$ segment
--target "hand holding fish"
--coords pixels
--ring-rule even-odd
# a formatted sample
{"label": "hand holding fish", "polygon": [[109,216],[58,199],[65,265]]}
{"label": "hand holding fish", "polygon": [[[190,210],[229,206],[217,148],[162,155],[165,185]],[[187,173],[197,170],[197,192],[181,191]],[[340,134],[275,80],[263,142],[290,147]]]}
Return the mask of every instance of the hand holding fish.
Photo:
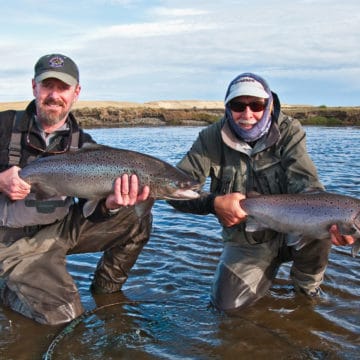
{"label": "hand holding fish", "polygon": [[355,240],[355,239],[353,236],[349,235],[341,235],[341,234],[337,225],[332,225],[329,230],[330,231],[331,239],[332,243],[337,246],[345,246],[354,244]]}
{"label": "hand holding fish", "polygon": [[19,177],[19,171],[21,170],[18,166],[14,166],[0,173],[0,191],[8,196],[12,200],[17,200],[24,199],[30,192],[31,186],[26,182]]}
{"label": "hand holding fish", "polygon": [[246,220],[247,214],[240,206],[240,200],[246,199],[244,195],[240,193],[231,193],[226,195],[216,196],[214,202],[214,206],[215,212],[219,220],[223,225],[228,227],[233,226],[245,220]]}
{"label": "hand holding fish", "polygon": [[146,200],[149,196],[150,190],[149,186],[144,186],[144,187],[141,193],[139,193],[139,181],[136,175],[127,176],[129,175],[125,174],[115,180],[114,187],[114,192],[107,196],[105,204],[109,210],[113,210],[118,208],[122,206],[130,206],[142,201]]}

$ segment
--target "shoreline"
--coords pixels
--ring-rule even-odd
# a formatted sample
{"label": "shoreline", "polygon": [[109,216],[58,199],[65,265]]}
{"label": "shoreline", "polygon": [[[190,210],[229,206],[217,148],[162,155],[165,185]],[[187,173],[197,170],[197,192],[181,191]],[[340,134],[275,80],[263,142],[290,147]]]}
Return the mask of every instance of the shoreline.
{"label": "shoreline", "polygon": [[[80,125],[85,128],[95,127],[156,126],[171,126],[175,125],[182,126],[207,125],[219,120],[223,116],[224,110],[223,101],[179,100],[169,101],[154,101],[142,103],[132,102],[110,101],[79,101],[75,104],[72,111],[77,119]],[[339,106],[335,107],[300,105],[294,105],[282,104],[282,112],[297,119],[304,125],[349,126],[360,126],[360,106],[348,107]],[[25,108],[30,101],[20,101],[16,102],[0,102],[0,111],[11,109],[16,110],[21,110]]]}
{"label": "shoreline", "polygon": [[[174,109],[191,109],[195,108],[200,109],[224,109],[223,101],[187,100],[165,100],[144,102],[114,101],[108,101],[96,100],[92,101],[80,100],[74,104],[73,109],[92,108],[126,108],[124,109],[133,108]],[[4,102],[0,102],[0,111],[9,110],[7,109],[21,110],[25,108],[31,100],[23,100],[25,101]]]}

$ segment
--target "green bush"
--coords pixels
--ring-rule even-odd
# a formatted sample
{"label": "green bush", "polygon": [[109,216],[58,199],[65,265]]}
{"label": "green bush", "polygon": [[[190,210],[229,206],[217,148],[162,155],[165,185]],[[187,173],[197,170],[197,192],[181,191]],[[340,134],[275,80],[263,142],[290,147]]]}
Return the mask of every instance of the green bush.
{"label": "green bush", "polygon": [[333,117],[327,118],[329,117],[319,116],[315,116],[313,117],[309,117],[306,121],[305,119],[304,124],[311,125],[330,125],[328,126],[337,125],[342,125],[342,121],[340,119]]}

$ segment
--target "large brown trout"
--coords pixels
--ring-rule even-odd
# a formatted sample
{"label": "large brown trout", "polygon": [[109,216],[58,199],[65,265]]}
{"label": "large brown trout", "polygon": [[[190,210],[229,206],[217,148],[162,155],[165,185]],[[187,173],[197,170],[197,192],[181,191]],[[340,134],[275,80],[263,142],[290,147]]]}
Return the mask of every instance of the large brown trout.
{"label": "large brown trout", "polygon": [[94,144],[86,146],[76,151],[40,158],[32,162],[21,170],[19,174],[22,179],[31,184],[31,191],[35,193],[37,199],[46,199],[57,196],[69,196],[81,198],[98,200],[105,197],[113,191],[113,185],[116,178],[124,174],[136,174],[139,179],[140,186],[149,185],[150,189],[150,197],[157,199],[170,199],[174,200],[185,199],[193,199],[200,196],[195,190],[199,189],[199,184],[177,168],[157,158],[138,152]]}
{"label": "large brown trout", "polygon": [[341,235],[352,235],[356,240],[352,248],[352,254],[355,258],[360,248],[360,200],[352,197],[331,193],[319,191],[313,191],[307,193],[272,195],[253,195],[239,202],[241,206],[249,216],[246,225],[246,230],[250,232],[257,231],[263,229],[271,229],[281,233],[288,234],[288,245],[300,249],[312,240],[317,239],[330,239],[329,229],[333,224],[337,224]]}

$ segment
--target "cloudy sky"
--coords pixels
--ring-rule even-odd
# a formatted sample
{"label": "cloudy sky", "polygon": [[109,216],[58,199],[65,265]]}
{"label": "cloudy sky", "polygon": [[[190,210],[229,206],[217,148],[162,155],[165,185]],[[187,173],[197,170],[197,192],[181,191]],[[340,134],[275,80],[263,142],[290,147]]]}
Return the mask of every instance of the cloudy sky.
{"label": "cloudy sky", "polygon": [[282,103],[336,106],[360,106],[360,0],[251,0],[55,0],[12,0],[2,5],[0,28],[0,101],[19,101],[32,99],[31,84],[34,64],[40,56],[50,53],[61,52],[73,58],[79,64],[82,89],[80,100],[105,100],[142,102],[161,100],[223,100],[228,83],[240,73],[249,71],[257,73],[267,79],[273,91],[277,92]]}

